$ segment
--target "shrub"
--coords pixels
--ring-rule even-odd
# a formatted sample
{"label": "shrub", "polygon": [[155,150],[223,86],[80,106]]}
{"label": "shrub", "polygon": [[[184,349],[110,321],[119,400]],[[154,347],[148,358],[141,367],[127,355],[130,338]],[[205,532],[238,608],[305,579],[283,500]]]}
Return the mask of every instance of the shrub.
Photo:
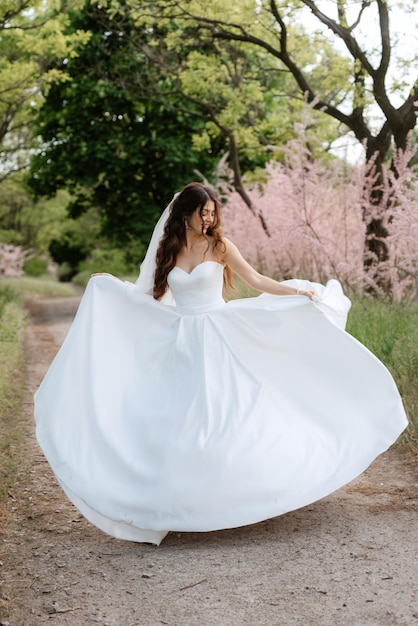
{"label": "shrub", "polygon": [[16,298],[16,294],[12,288],[8,285],[4,285],[0,287],[0,318],[1,318],[5,307],[8,303],[13,302]]}
{"label": "shrub", "polygon": [[90,274],[95,273],[104,272],[112,274],[116,276],[122,276],[131,272],[132,268],[126,263],[124,251],[117,248],[97,248],[91,252],[89,257],[85,260],[80,262],[78,268],[79,272],[89,272]]}
{"label": "shrub", "polygon": [[48,261],[44,258],[37,255],[33,255],[25,260],[23,266],[23,270],[26,275],[34,277],[38,277],[43,275],[47,272],[48,268]]}

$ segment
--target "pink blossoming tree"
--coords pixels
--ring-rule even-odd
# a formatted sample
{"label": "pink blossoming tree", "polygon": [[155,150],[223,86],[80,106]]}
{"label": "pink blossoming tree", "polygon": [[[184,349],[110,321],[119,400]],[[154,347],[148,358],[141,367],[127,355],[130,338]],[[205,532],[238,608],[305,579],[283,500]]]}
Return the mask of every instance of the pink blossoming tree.
{"label": "pink blossoming tree", "polygon": [[[372,291],[379,296],[397,300],[414,298],[418,291],[418,174],[410,165],[412,149],[394,155],[397,175],[393,175],[393,168],[388,171],[385,186],[382,190],[382,214],[377,215],[379,208],[371,200],[377,184],[371,166],[350,166],[342,161],[323,162],[314,160],[303,139],[299,138],[289,143],[284,149],[285,158],[283,162],[270,162],[266,169],[267,181],[263,184],[253,184],[248,191],[256,211],[262,214],[268,233],[263,228],[259,218],[248,210],[237,192],[223,188],[226,199],[224,209],[226,235],[235,241],[248,261],[264,272],[279,278],[297,277],[323,282],[333,277],[339,279],[347,290],[360,293]],[[364,263],[368,248],[364,244],[369,220],[384,219],[387,232],[388,258],[384,261],[373,258],[370,263]],[[391,205],[391,212],[387,211],[388,201]]]}
{"label": "pink blossoming tree", "polygon": [[24,273],[23,266],[27,256],[22,247],[4,243],[0,243],[0,278],[15,277],[21,277]]}

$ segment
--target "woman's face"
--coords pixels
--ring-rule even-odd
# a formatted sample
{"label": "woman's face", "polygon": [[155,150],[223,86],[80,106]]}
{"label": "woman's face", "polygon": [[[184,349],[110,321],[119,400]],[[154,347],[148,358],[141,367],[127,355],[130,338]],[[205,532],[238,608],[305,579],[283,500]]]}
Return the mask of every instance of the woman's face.
{"label": "woman's face", "polygon": [[189,227],[196,232],[200,233],[205,234],[210,226],[212,226],[216,218],[216,212],[215,203],[210,199],[202,209],[197,209],[188,219],[188,223]]}

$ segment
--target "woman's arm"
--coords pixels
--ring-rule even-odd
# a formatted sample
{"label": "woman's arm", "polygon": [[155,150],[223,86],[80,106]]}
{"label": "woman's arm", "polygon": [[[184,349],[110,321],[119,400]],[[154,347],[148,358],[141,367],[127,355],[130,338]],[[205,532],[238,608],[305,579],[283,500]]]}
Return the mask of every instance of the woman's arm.
{"label": "woman's arm", "polygon": [[258,291],[276,295],[303,295],[312,299],[316,295],[314,291],[298,290],[292,287],[282,284],[275,280],[258,273],[242,256],[237,247],[228,239],[224,239],[226,249],[224,255],[224,260],[234,273],[238,275],[242,280],[250,286]]}

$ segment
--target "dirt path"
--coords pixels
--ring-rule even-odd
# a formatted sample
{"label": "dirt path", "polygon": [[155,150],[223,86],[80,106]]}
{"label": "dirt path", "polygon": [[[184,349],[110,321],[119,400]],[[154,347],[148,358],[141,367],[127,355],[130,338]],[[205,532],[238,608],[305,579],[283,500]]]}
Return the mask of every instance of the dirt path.
{"label": "dirt path", "polygon": [[32,318],[27,333],[28,376],[25,449],[18,483],[10,496],[8,525],[4,530],[0,572],[0,606],[10,614],[0,622],[12,626],[32,626],[51,623],[81,626],[97,623],[110,626],[292,626],[344,625],[349,626],[418,625],[418,527],[416,463],[398,446],[379,458],[365,474],[345,488],[308,507],[259,524],[239,529],[209,533],[170,533],[160,547],[118,541],[103,534],[84,520],[62,494],[34,439],[32,396],[66,333],[78,303],[77,299],[67,298],[41,301],[32,305]]}

